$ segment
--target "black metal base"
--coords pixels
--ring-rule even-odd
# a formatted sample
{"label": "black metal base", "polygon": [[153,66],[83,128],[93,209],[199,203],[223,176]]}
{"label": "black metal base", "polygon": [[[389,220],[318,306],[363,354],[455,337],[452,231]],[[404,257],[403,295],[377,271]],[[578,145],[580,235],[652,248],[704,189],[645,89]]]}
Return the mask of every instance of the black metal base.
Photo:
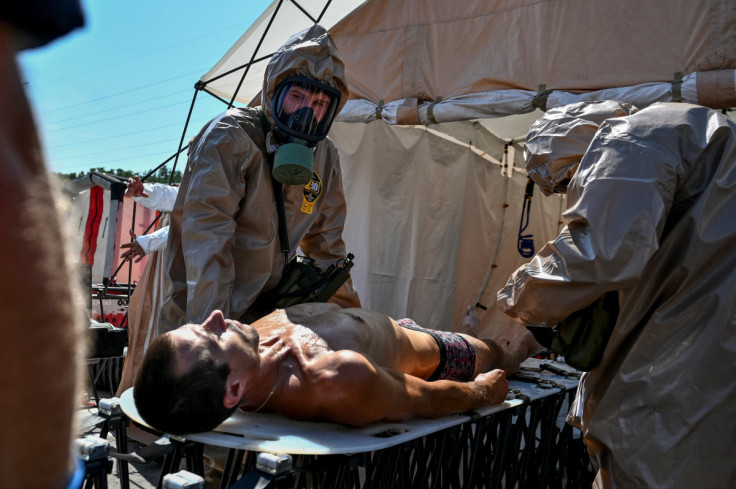
{"label": "black metal base", "polygon": [[[288,487],[308,489],[319,488],[451,489],[510,488],[569,489],[591,487],[595,475],[579,431],[561,420],[574,396],[576,389],[551,388],[541,397],[526,400],[522,405],[484,417],[477,416],[469,422],[390,448],[369,453],[324,456],[302,455],[294,457],[293,482]],[[246,457],[245,474],[237,483],[233,483],[231,472],[220,487],[236,489],[278,487],[275,480],[266,479]]]}

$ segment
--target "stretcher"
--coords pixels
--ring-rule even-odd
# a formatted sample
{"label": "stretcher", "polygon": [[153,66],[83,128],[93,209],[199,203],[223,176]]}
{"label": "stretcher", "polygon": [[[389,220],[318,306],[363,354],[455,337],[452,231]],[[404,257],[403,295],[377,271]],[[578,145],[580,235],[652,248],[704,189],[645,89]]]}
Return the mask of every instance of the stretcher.
{"label": "stretcher", "polygon": [[[501,404],[480,409],[473,413],[451,415],[432,420],[417,418],[401,423],[376,423],[364,428],[356,428],[328,422],[296,421],[275,413],[246,413],[237,411],[213,431],[204,433],[190,434],[183,437],[187,440],[230,449],[297,455],[322,455],[351,454],[381,450],[471,421],[474,416],[484,417],[522,404],[522,399],[510,399]],[[123,411],[134,422],[149,427],[138,413],[133,398],[133,388],[125,391],[120,398]]]}
{"label": "stretcher", "polygon": [[[288,455],[293,458],[292,480],[282,487],[345,487],[358,489],[366,487],[477,487],[498,488],[516,483],[530,487],[551,481],[572,481],[583,486],[592,484],[592,470],[579,433],[564,422],[564,416],[577,388],[577,373],[563,364],[531,359],[524,362],[520,376],[510,378],[510,395],[504,403],[472,412],[448,416],[433,420],[415,419],[402,423],[376,423],[364,428],[355,428],[328,422],[297,421],[272,413],[236,413],[211,432],[186,435],[180,441],[183,453],[187,447],[199,457],[203,446],[208,445],[229,449],[229,453],[221,487],[281,487],[264,483],[255,459],[260,454]],[[133,391],[129,388],[120,398],[121,409],[134,422],[147,426],[138,413],[133,400]],[[176,462],[161,469],[175,471],[179,467]],[[259,478],[243,481],[256,473]],[[243,469],[243,476],[238,480],[238,470]]]}

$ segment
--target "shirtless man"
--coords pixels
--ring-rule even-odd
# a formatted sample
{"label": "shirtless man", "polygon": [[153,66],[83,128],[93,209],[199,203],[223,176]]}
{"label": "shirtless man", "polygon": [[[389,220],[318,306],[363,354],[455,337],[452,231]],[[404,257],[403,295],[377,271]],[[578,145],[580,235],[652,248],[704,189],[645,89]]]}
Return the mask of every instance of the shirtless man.
{"label": "shirtless man", "polygon": [[323,419],[355,426],[363,426],[377,421],[398,422],[417,417],[434,418],[503,402],[509,388],[505,373],[514,373],[521,361],[541,349],[530,335],[525,335],[503,350],[492,341],[449,332],[425,330],[409,320],[396,321],[382,314],[364,309],[342,309],[330,303],[308,303],[276,311],[248,325],[225,319],[220,311],[214,311],[202,325],[185,325],[159,337],[149,347],[135,383],[134,397],[140,415],[154,428],[173,435],[212,430],[239,407],[248,413],[268,409],[296,419]]}

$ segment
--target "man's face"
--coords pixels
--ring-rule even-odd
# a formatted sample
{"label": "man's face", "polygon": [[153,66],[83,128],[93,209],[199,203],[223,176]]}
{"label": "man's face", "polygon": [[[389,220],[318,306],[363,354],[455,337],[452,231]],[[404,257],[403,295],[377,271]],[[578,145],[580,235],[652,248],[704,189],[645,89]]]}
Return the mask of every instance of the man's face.
{"label": "man's face", "polygon": [[282,106],[283,113],[287,115],[305,107],[309,107],[313,110],[317,123],[321,122],[330,106],[331,100],[329,95],[319,90],[309,90],[300,86],[292,85],[284,95]]}
{"label": "man's face", "polygon": [[225,319],[221,311],[216,310],[201,324],[190,324],[184,325],[168,333],[174,342],[177,353],[176,374],[180,375],[188,371],[205,355],[212,356],[217,363],[227,363],[232,371],[236,371],[246,368],[252,368],[258,362],[258,345],[259,337],[257,331],[253,328],[233,320]]}

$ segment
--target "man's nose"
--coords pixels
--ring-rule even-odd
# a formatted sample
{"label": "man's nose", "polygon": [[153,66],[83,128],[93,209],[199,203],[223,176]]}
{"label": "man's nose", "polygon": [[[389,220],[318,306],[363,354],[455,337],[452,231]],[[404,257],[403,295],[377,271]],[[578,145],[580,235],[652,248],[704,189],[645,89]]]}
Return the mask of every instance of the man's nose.
{"label": "man's nose", "polygon": [[316,101],[312,102],[305,101],[303,105],[299,108],[308,108],[312,110],[312,116],[317,123],[321,122],[324,114],[324,107],[317,102]]}
{"label": "man's nose", "polygon": [[214,310],[210,315],[205,321],[202,325],[207,329],[213,332],[219,333],[223,332],[228,328],[225,322],[223,313],[219,310]]}

